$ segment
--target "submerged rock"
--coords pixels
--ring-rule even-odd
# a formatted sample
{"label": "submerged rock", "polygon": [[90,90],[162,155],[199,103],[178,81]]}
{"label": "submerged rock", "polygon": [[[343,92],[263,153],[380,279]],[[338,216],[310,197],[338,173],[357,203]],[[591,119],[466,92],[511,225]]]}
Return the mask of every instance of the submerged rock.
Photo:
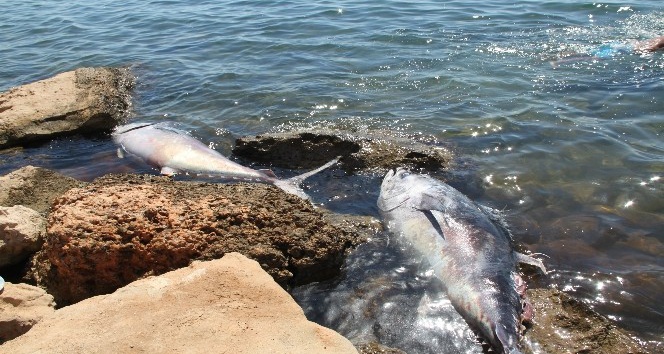
{"label": "submerged rock", "polygon": [[287,194],[275,187],[261,184],[238,184],[234,185],[185,182],[175,182],[165,177],[130,175],[108,175],[82,188],[71,189],[55,201],[48,223],[48,233],[44,247],[33,261],[33,275],[39,284],[46,287],[60,305],[70,304],[95,295],[109,293],[135,280],[148,275],[159,274],[188,265],[191,260],[206,260],[219,258],[229,252],[239,252],[256,260],[283,286],[305,283],[328,278],[338,274],[347,250],[362,241],[360,234],[348,228],[340,228],[329,223],[322,213],[301,198]]}
{"label": "submerged rock", "polygon": [[419,169],[435,170],[448,168],[452,155],[444,146],[426,144],[410,139],[396,137],[387,132],[374,131],[361,134],[345,131],[318,129],[304,132],[299,131],[265,134],[253,137],[245,137],[237,139],[233,154],[254,161],[266,163],[285,168],[312,168],[320,165],[337,156],[342,156],[341,160],[343,168],[350,170],[362,170],[385,169],[400,167],[407,167]]}
{"label": "submerged rock", "polygon": [[551,289],[531,289],[527,291],[535,312],[535,322],[532,328],[528,332],[527,336],[543,353],[595,353],[599,354],[620,353],[644,354],[650,352],[625,332],[617,327],[612,321],[594,311],[587,305],[560,291]]}
{"label": "submerged rock", "polygon": [[7,282],[4,291],[0,291],[0,344],[4,342],[15,338],[27,332],[38,322],[44,317],[51,314],[55,311],[55,303],[53,297],[40,288],[26,284],[14,284]]}
{"label": "submerged rock", "polygon": [[34,326],[30,332],[1,346],[2,351],[11,353],[58,352],[99,352],[128,353],[145,352],[149,353],[166,352],[206,353],[213,352],[248,353],[357,353],[349,341],[333,331],[308,321],[293,299],[266,274],[256,262],[236,253],[231,253],[218,260],[194,263],[187,267],[158,276],[139,280],[110,294],[91,298],[58,310],[53,315]]}
{"label": "submerged rock", "polygon": [[4,148],[67,134],[95,132],[109,130],[127,115],[130,104],[130,92],[133,87],[133,78],[127,68],[83,68],[59,74],[51,78],[17,87],[0,94],[0,148]]}
{"label": "submerged rock", "polygon": [[11,207],[4,207],[0,206],[0,267],[14,264],[24,260],[39,250],[41,247],[46,230],[46,220],[38,212],[24,206],[19,205]]}

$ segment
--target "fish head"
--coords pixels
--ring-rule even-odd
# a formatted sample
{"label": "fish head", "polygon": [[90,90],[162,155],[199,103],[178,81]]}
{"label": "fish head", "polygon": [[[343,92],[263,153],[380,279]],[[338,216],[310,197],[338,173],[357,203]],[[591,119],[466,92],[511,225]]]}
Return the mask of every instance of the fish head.
{"label": "fish head", "polygon": [[420,174],[414,173],[402,168],[398,168],[395,170],[390,170],[385,176],[381,185],[380,195],[378,201],[378,206],[382,212],[388,212],[400,207],[406,205],[418,210],[433,210],[444,211],[454,207],[456,204],[454,197],[459,192],[454,192],[453,188],[429,176]]}
{"label": "fish head", "polygon": [[378,207],[385,212],[393,210],[407,202],[410,198],[410,194],[409,192],[411,183],[409,183],[413,175],[408,171],[402,168],[398,168],[395,170],[389,170],[385,176],[381,185],[380,193],[378,201]]}

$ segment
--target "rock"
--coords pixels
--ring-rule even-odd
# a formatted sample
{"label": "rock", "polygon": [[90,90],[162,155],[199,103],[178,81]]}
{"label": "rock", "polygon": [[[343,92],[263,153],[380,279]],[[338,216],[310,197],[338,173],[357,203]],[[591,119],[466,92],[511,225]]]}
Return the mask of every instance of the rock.
{"label": "rock", "polygon": [[40,288],[26,284],[14,284],[6,282],[4,292],[0,292],[0,343],[13,339],[25,333],[44,317],[52,314],[55,310],[55,303],[53,297]]}
{"label": "rock", "polygon": [[329,278],[338,274],[347,250],[363,241],[361,236],[349,229],[337,227],[327,222],[323,214],[301,198],[287,194],[274,186],[259,184],[214,184],[190,182],[175,182],[165,177],[130,175],[110,175],[101,178],[83,188],[72,189],[56,200],[48,221],[48,232],[44,248],[33,259],[33,278],[52,293],[59,305],[70,304],[91,296],[109,293],[135,280],[148,275],[159,274],[188,265],[192,259],[207,260],[219,258],[229,252],[239,252],[256,260],[283,286],[299,284]]}
{"label": "rock", "polygon": [[437,170],[446,168],[450,162],[452,156],[448,150],[442,146],[434,144],[426,144],[413,139],[408,139],[397,137],[388,132],[374,131],[361,134],[345,131],[319,129],[310,131],[300,132],[296,131],[267,134],[254,137],[245,137],[237,139],[233,154],[251,160],[285,168],[313,168],[321,165],[337,156],[342,156],[341,162],[344,169],[351,170],[361,170],[384,169],[402,167],[431,170]]}
{"label": "rock", "polygon": [[596,353],[600,354],[621,353],[645,354],[649,352],[611,321],[595,312],[585,304],[560,291],[551,289],[528,289],[527,294],[534,308],[535,314],[535,323],[525,336],[540,349],[535,352],[554,353]]}
{"label": "rock", "polygon": [[0,148],[8,147],[45,139],[64,134],[95,132],[109,130],[125,117],[130,105],[130,92],[133,86],[133,78],[126,68],[83,68],[63,73],[47,79],[17,87],[0,94]]}
{"label": "rock", "polygon": [[27,166],[0,177],[0,206],[6,206],[23,205],[44,214],[49,210],[54,199],[70,189],[76,187],[82,187],[85,183],[50,170],[31,166]]}
{"label": "rock", "polygon": [[109,295],[98,296],[58,310],[53,315],[34,326],[30,332],[1,346],[3,352],[18,354],[39,352],[58,353],[78,352],[149,353],[177,352],[198,353],[220,352],[241,353],[357,353],[351,343],[337,333],[308,321],[293,299],[264,272],[256,262],[236,253],[230,253],[219,260],[192,263],[189,267],[137,281]]}
{"label": "rock", "polygon": [[367,344],[358,345],[357,348],[359,353],[362,354],[405,354],[407,353],[399,349],[391,348],[375,342],[365,343]]}
{"label": "rock", "polygon": [[0,267],[17,263],[26,259],[41,248],[46,229],[46,220],[38,212],[24,206],[19,205],[11,207],[0,207]]}

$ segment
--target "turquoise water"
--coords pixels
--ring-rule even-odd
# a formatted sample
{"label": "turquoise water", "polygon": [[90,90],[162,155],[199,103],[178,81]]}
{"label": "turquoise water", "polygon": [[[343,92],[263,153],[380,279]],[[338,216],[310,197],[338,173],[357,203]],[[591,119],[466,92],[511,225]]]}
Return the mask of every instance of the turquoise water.
{"label": "turquoise water", "polygon": [[[320,125],[340,122],[352,126],[389,128],[412,134],[428,134],[452,147],[463,163],[457,165],[482,188],[472,196],[496,208],[504,209],[519,241],[532,251],[547,253],[554,283],[592,305],[643,340],[664,341],[664,151],[664,53],[626,53],[601,60],[584,57],[606,43],[646,39],[664,33],[664,10],[658,0],[640,1],[638,5],[620,2],[534,1],[382,1],[327,1],[316,4],[300,1],[187,2],[189,1],[65,2],[8,1],[0,14],[0,90],[85,66],[131,66],[138,77],[133,120],[174,120],[184,125],[191,133],[227,154],[236,136],[258,134],[295,124]],[[0,155],[0,174],[26,164],[45,166],[79,178],[90,179],[107,172],[150,170],[117,159],[110,139],[70,138]],[[348,208],[376,216],[377,184],[367,198],[347,198]],[[580,58],[551,65],[551,61],[570,56]]]}

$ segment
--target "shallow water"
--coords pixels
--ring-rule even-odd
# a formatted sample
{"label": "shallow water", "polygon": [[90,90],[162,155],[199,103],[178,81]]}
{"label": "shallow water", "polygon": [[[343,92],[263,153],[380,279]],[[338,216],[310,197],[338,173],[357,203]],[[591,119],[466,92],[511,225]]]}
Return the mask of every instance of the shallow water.
{"label": "shallow water", "polygon": [[[549,62],[572,53],[590,53],[602,43],[646,38],[664,32],[664,12],[659,1],[588,3],[565,1],[500,1],[398,2],[341,1],[313,4],[302,1],[204,1],[195,3],[173,0],[120,3],[111,1],[50,3],[10,0],[0,15],[0,90],[84,66],[130,65],[138,77],[133,120],[172,120],[181,123],[195,135],[224,153],[230,153],[234,136],[257,134],[295,124],[323,125],[341,121],[350,126],[388,128],[400,132],[429,134],[453,147],[463,163],[457,166],[459,176],[469,176],[472,183],[457,177],[458,187],[486,204],[505,211],[518,240],[531,251],[545,253],[556,285],[580,298],[644,340],[664,342],[664,183],[664,106],[664,54],[624,54],[604,60],[577,60],[554,66]],[[88,180],[108,172],[151,172],[137,161],[119,160],[108,137],[89,139],[74,137],[0,154],[0,174],[27,164],[49,167]],[[309,184],[318,200],[336,209],[377,216],[375,202],[381,176],[353,177],[333,172]],[[366,188],[360,197],[345,182]]]}

